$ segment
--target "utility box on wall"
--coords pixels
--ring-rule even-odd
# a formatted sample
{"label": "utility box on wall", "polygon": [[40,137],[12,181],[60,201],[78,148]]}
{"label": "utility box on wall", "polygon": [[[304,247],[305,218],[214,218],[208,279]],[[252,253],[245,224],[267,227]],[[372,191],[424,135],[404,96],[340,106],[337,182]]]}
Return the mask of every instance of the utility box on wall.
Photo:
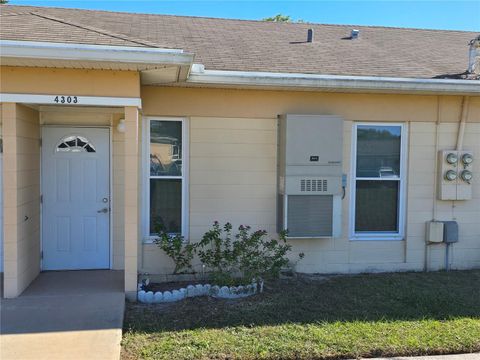
{"label": "utility box on wall", "polygon": [[459,242],[459,227],[457,221],[430,221],[426,223],[426,241],[428,244],[439,243],[445,243],[449,244]]}
{"label": "utility box on wall", "polygon": [[470,200],[472,196],[473,166],[473,153],[469,151],[441,150],[438,154],[438,170],[439,168],[438,177],[438,200]]}
{"label": "utility box on wall", "polygon": [[430,221],[426,223],[427,227],[426,228],[426,242],[429,243],[439,243],[443,242],[444,232],[444,223],[441,221]]}
{"label": "utility box on wall", "polygon": [[337,116],[319,115],[289,115],[279,116],[278,131],[278,230],[289,230],[288,237],[297,238],[333,237],[340,236],[341,230],[342,161],[343,155],[343,119]]}

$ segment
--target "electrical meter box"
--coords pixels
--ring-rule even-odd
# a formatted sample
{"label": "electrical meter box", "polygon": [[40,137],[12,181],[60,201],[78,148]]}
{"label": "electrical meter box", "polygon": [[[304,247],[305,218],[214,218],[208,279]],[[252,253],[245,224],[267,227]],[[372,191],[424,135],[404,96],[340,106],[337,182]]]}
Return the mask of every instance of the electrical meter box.
{"label": "electrical meter box", "polygon": [[339,236],[341,227],[342,162],[343,154],[343,119],[337,116],[323,115],[294,115],[288,114],[279,117],[278,126],[278,212],[277,221],[279,230],[288,230],[288,238],[310,238]]}
{"label": "electrical meter box", "polygon": [[439,200],[470,200],[472,196],[473,168],[474,158],[472,151],[441,150],[438,154],[438,187],[437,191]]}

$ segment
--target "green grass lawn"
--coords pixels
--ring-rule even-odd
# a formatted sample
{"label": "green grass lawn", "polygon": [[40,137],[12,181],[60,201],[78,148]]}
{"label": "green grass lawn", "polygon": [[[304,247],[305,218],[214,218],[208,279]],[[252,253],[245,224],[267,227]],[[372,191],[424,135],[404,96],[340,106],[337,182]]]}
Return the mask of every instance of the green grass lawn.
{"label": "green grass lawn", "polygon": [[176,303],[155,305],[127,304],[122,345],[122,359],[331,359],[382,356],[419,355],[470,352],[480,351],[480,270],[430,273],[406,273],[331,277],[328,281],[306,280],[283,280],[268,284],[263,294],[240,300],[219,300],[205,297],[189,299]]}

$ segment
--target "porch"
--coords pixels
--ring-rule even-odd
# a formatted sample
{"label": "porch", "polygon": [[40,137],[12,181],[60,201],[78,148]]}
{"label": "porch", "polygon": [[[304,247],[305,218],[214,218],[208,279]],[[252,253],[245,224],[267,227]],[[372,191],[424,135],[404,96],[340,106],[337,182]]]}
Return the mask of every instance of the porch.
{"label": "porch", "polygon": [[0,347],[2,351],[2,359],[71,359],[78,358],[101,359],[119,359],[125,300],[123,278],[123,271],[78,271],[42,272],[17,299],[1,299],[1,333]]}
{"label": "porch", "polygon": [[[3,102],[0,107],[3,142],[3,212],[4,216],[3,237],[3,265],[4,271],[3,294],[4,298],[16,298],[27,288],[38,287],[39,281],[32,283],[43,270],[92,270],[97,269],[124,270],[122,285],[127,296],[135,298],[137,282],[138,213],[139,133],[139,114],[137,106],[109,106],[119,100],[105,97],[97,97],[94,102],[87,97],[76,97],[83,105],[57,106],[40,102],[35,103],[36,96],[20,95],[17,102]],[[39,283],[53,284],[44,280],[46,275],[40,274]],[[92,147],[84,142],[92,139]],[[131,99],[122,99],[127,105]]]}
{"label": "porch", "polygon": [[[4,298],[14,298],[21,294],[43,269],[111,269],[124,270],[124,289],[127,297],[136,298],[139,227],[139,110],[142,106],[140,86],[185,81],[192,65],[194,56],[179,49],[166,49],[147,43],[142,46],[128,42],[110,45],[2,40],[0,88],[0,123],[2,127],[3,145],[2,192],[5,196],[0,207],[4,216],[2,233],[4,249],[0,246],[0,272],[3,264],[4,278]],[[111,131],[106,149],[110,149],[108,158],[110,194],[96,197],[97,204],[91,206],[89,218],[83,224],[83,232],[101,216],[109,219],[108,238],[101,261],[93,261],[84,253],[83,263],[75,263],[79,257],[72,256],[61,263],[53,264],[46,259],[46,245],[51,237],[45,237],[45,225],[52,225],[52,221],[45,221],[45,203],[47,199],[43,191],[50,178],[42,179],[45,168],[41,137],[44,127],[53,125],[73,128],[102,127]],[[64,237],[55,236],[54,244],[59,252],[69,250],[68,244],[57,240]],[[65,233],[77,233],[68,229],[68,221],[64,219],[54,225]],[[78,154],[84,151],[78,148],[78,138],[84,144],[84,137],[71,134]],[[124,119],[121,131],[116,131],[120,119]],[[88,243],[86,248],[95,248],[96,244]],[[74,202],[67,209],[78,208]],[[69,146],[67,141],[63,149]],[[90,235],[82,239],[91,239]]]}

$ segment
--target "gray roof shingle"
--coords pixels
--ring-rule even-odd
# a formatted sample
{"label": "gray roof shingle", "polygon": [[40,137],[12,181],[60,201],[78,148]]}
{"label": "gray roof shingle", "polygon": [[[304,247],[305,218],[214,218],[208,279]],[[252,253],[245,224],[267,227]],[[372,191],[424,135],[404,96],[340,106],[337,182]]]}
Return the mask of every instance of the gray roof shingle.
{"label": "gray roof shingle", "polygon": [[[3,5],[0,9],[0,39],[63,42],[108,45],[147,46],[182,49],[195,54],[195,62],[204,64],[206,69],[344,75],[430,78],[454,76],[465,72],[468,65],[468,42],[479,34],[472,32],[343,25],[330,25],[299,23],[274,23],[270,22],[114,12],[72,9]],[[360,37],[355,40],[347,39],[352,28],[360,29]],[[308,28],[314,29],[315,39],[313,43],[306,42]]]}

